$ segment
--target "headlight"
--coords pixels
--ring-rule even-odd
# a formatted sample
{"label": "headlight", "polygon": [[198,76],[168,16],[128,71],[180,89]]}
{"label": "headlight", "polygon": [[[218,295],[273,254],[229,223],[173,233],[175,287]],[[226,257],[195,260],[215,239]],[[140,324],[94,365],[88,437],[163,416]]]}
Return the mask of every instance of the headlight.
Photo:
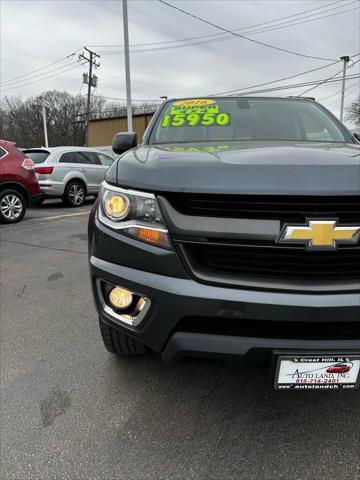
{"label": "headlight", "polygon": [[125,195],[113,193],[109,191],[106,191],[104,197],[104,209],[107,216],[115,220],[121,220],[127,217],[130,209],[130,204],[128,199]]}
{"label": "headlight", "polygon": [[121,230],[124,234],[145,242],[167,248],[171,248],[171,245],[168,234],[156,197],[150,193],[128,190],[112,186],[103,181],[100,192],[100,197],[99,220],[106,225],[115,230]]}

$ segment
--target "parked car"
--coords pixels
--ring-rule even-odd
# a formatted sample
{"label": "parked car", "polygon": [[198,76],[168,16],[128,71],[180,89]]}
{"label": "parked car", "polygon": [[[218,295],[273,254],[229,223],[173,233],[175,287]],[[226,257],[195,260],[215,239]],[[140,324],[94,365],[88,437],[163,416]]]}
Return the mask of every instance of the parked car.
{"label": "parked car", "polygon": [[98,193],[100,185],[103,180],[108,167],[112,164],[114,160],[111,156],[92,148],[82,147],[55,147],[51,148],[34,148],[23,150],[27,157],[33,160],[41,189],[44,198],[62,198],[65,204],[72,207],[78,207],[83,204],[87,195],[93,195]]}
{"label": "parked car", "polygon": [[0,140],[0,222],[5,223],[15,223],[21,220],[25,214],[27,207],[31,204],[40,201],[41,197],[41,192],[39,184],[37,180],[34,168],[34,162],[28,158],[16,147],[15,143],[7,141]]}

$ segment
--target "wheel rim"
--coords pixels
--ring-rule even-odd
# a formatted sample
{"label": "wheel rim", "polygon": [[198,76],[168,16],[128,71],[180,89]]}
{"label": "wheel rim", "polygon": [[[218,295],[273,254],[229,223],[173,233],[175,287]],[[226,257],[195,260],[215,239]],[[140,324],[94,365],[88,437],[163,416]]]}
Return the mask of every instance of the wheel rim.
{"label": "wheel rim", "polygon": [[0,204],[0,209],[2,216],[8,220],[15,220],[21,216],[23,210],[23,206],[22,202],[20,198],[14,194],[8,194],[1,199]]}
{"label": "wheel rim", "polygon": [[84,198],[84,190],[81,185],[77,184],[74,184],[70,187],[69,192],[69,197],[71,202],[75,205],[79,205],[83,202]]}

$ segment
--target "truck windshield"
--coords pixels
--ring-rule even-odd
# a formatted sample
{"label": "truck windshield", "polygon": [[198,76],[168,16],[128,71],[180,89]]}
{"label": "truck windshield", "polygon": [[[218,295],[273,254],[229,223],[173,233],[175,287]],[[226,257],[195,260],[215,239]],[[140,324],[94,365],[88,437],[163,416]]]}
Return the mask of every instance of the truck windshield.
{"label": "truck windshield", "polygon": [[262,98],[239,98],[229,98],[189,99],[169,102],[162,111],[153,130],[150,143],[175,143],[221,141],[243,141],[250,140],[332,142],[346,142],[344,133],[331,116],[317,104],[310,100]]}

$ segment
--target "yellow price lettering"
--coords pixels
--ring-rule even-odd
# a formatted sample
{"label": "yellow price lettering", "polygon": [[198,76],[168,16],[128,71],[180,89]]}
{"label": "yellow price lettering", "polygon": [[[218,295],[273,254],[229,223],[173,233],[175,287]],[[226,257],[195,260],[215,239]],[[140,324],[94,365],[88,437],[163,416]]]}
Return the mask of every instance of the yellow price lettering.
{"label": "yellow price lettering", "polygon": [[229,124],[230,122],[230,115],[226,113],[221,113],[217,115],[216,119],[216,123],[219,125],[224,126]]}
{"label": "yellow price lettering", "polygon": [[168,127],[170,124],[170,115],[165,115],[161,124],[162,127]]}
{"label": "yellow price lettering", "polygon": [[188,122],[189,126],[196,126],[198,123],[200,119],[200,115],[196,113],[192,113],[187,116],[186,119]]}
{"label": "yellow price lettering", "polygon": [[202,119],[202,125],[207,126],[213,125],[215,122],[215,114],[211,113],[205,113]]}
{"label": "yellow price lettering", "polygon": [[177,127],[184,125],[186,119],[184,115],[176,114],[178,115],[174,115],[172,120],[171,125]]}
{"label": "yellow price lettering", "polygon": [[166,115],[164,117],[161,124],[162,127],[168,127],[195,126],[199,125],[206,126],[227,126],[230,122],[230,115],[227,113],[212,113],[208,112],[203,114],[193,112],[188,114],[182,113]]}

